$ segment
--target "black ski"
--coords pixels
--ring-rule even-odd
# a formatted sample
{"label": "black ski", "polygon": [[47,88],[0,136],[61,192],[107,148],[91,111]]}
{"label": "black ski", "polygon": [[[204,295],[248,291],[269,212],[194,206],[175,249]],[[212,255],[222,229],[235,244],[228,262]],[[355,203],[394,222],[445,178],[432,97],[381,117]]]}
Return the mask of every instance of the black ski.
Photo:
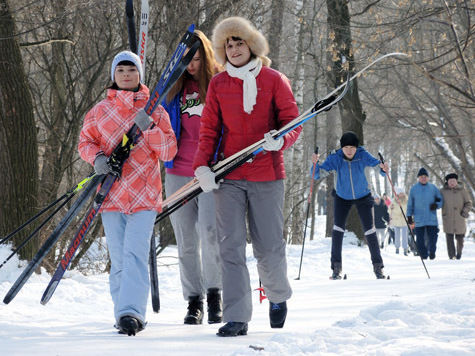
{"label": "black ski", "polygon": [[39,266],[44,257],[45,257],[71,222],[74,217],[78,214],[88,199],[93,195],[103,176],[94,176],[85,189],[76,200],[52,233],[41,247],[22,273],[17,279],[4,298],[3,302],[7,304],[14,298],[32,274]]}

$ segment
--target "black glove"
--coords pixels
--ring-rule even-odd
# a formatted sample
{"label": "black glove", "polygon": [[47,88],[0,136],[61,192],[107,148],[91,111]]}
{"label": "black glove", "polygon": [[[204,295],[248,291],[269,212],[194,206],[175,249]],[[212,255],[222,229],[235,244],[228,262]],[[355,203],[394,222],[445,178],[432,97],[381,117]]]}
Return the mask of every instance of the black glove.
{"label": "black glove", "polygon": [[414,221],[412,216],[408,216],[407,218],[409,226],[410,224],[411,226],[414,222]]}
{"label": "black glove", "polygon": [[437,205],[434,201],[434,203],[430,204],[430,210],[434,211],[435,210],[437,209]]}
{"label": "black glove", "polygon": [[[322,101],[317,102],[312,110],[312,112],[314,112],[324,107],[332,102],[336,99],[336,96],[334,94],[326,99],[320,100]],[[323,111],[328,111],[334,106],[329,106],[328,108]]]}

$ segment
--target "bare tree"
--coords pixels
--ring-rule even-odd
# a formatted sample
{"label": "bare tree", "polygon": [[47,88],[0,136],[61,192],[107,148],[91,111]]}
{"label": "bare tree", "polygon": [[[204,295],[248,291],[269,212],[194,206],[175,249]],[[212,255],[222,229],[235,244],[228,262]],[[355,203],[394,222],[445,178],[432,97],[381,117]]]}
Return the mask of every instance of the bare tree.
{"label": "bare tree", "polygon": [[[0,0],[0,115],[1,119],[0,130],[0,164],[1,168],[0,173],[0,232],[3,236],[14,229],[33,215],[38,204],[37,200],[38,182],[38,148],[36,138],[36,126],[33,113],[33,105],[15,28],[15,20],[13,19],[9,2],[5,0]],[[37,244],[33,243],[19,252],[21,258],[31,258],[35,252]],[[18,245],[25,235],[21,234],[14,239],[14,245]]]}

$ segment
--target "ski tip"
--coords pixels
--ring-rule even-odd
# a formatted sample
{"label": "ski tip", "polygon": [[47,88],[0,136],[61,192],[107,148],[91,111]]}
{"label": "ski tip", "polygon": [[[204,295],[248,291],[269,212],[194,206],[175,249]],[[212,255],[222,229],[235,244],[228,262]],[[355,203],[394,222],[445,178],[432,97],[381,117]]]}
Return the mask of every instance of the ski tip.
{"label": "ski tip", "polygon": [[40,302],[42,305],[46,305],[50,299],[54,292],[56,288],[59,283],[59,281],[55,280],[49,285],[48,286],[43,295]]}
{"label": "ski tip", "polygon": [[8,293],[4,298],[3,301],[4,304],[9,304],[12,299],[13,298],[9,297]]}

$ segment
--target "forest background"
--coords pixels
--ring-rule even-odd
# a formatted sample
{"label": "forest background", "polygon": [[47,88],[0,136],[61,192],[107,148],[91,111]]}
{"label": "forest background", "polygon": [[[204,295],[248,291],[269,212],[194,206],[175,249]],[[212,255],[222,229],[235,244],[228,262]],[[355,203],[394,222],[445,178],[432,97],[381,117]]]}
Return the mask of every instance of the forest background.
{"label": "forest background", "polygon": [[[471,0],[268,0],[260,1],[238,0],[151,0],[145,84],[153,88],[179,39],[191,22],[210,37],[215,23],[228,16],[236,15],[248,18],[268,38],[273,68],[285,73],[290,80],[301,113],[343,82],[348,73],[353,74],[383,54],[401,52],[408,55],[387,58],[372,67],[352,82],[349,92],[338,107],[306,123],[298,142],[284,153],[287,173],[284,213],[286,242],[295,244],[302,243],[309,190],[310,155],[318,145],[323,158],[336,147],[342,131],[351,130],[358,134],[366,148],[374,155],[381,152],[389,164],[392,181],[407,192],[416,181],[417,170],[422,166],[428,169],[431,181],[441,188],[446,173],[456,172],[474,200],[475,196],[474,67],[475,5]],[[6,235],[88,175],[92,168],[80,159],[77,152],[78,137],[85,113],[104,96],[104,89],[109,83],[109,67],[114,54],[128,48],[125,1],[101,0],[0,0],[0,237]],[[62,216],[58,214],[20,253],[21,258],[30,260]],[[331,193],[334,180],[328,179],[314,185],[312,203],[319,189],[327,195],[327,237],[331,229],[333,217]],[[69,244],[66,237],[42,264],[49,271],[53,270]],[[175,242],[169,220],[157,226],[156,233],[160,235],[160,251],[169,243]],[[103,236],[98,218],[72,266],[84,255],[97,236]],[[388,181],[373,176],[377,194],[392,193]],[[357,216],[351,214],[348,229],[361,236],[361,229]],[[12,247],[18,246],[29,233],[24,231],[12,240]],[[313,236],[316,209],[310,209],[309,227]],[[135,1],[136,23],[139,23],[140,1]],[[344,65],[341,61],[342,55],[349,59]]]}

